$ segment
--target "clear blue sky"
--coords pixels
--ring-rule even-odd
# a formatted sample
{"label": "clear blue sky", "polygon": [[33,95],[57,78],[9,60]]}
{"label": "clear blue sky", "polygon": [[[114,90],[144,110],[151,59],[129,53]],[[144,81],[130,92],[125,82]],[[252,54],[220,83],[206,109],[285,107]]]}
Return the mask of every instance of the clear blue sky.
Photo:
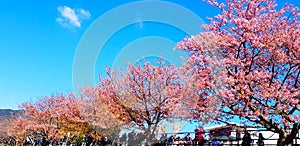
{"label": "clear blue sky", "polygon": [[[98,18],[114,8],[132,1],[118,0],[35,0],[1,0],[0,3],[0,35],[0,109],[4,108],[17,109],[19,104],[26,101],[33,101],[44,96],[50,95],[54,93],[71,91],[73,90],[72,75],[72,68],[77,46],[84,33]],[[109,66],[113,64],[114,60],[121,49],[134,40],[147,36],[157,36],[170,39],[176,42],[180,41],[186,34],[166,25],[150,22],[139,22],[143,17],[138,14],[132,18],[136,18],[136,25],[130,25],[114,34],[107,43],[98,57],[102,57],[102,61],[97,61],[96,66],[95,77],[103,72],[103,66]],[[175,3],[184,7],[193,12],[205,21],[207,16],[211,17],[218,13],[216,9],[200,0],[179,1],[171,0],[169,2]],[[293,3],[299,6],[299,1],[295,0],[290,0],[289,3]],[[121,18],[111,18],[116,21]],[[161,16],[166,12],[161,11]],[[174,16],[179,15],[174,12]],[[97,34],[101,36],[101,31]],[[131,52],[133,56],[136,52]],[[177,20],[181,21],[182,17]]]}
{"label": "clear blue sky", "polygon": [[[0,3],[0,16],[1,20],[0,31],[0,97],[0,108],[6,108],[17,109],[19,104],[25,101],[33,101],[39,98],[60,92],[66,92],[73,89],[72,82],[72,70],[74,57],[78,43],[86,30],[95,20],[113,8],[133,1],[115,1],[107,0],[103,1],[89,0],[29,0],[25,1],[19,0],[2,0]],[[150,24],[145,23],[142,30],[133,26],[128,27],[119,33],[121,35],[116,34],[116,39],[112,40],[110,44],[120,44],[125,45],[131,42],[122,42],[122,39],[130,37],[126,34],[126,30],[132,32],[132,29],[141,36],[153,31]],[[80,20],[80,28],[77,22],[71,23],[67,21],[60,21],[59,18],[64,19],[59,10],[62,10],[67,7],[74,10],[75,14],[79,15],[81,10],[89,11],[90,16]],[[116,53],[121,49],[120,48],[108,48],[108,50],[105,63],[97,62],[96,75],[102,72],[104,66],[112,65]],[[177,3],[200,14],[200,9],[204,9],[207,5],[200,1],[192,0],[187,3]],[[161,37],[161,32],[166,32],[163,30],[158,30],[160,26],[153,25]],[[185,36],[178,36],[178,41]],[[150,26],[148,30],[144,28]]]}

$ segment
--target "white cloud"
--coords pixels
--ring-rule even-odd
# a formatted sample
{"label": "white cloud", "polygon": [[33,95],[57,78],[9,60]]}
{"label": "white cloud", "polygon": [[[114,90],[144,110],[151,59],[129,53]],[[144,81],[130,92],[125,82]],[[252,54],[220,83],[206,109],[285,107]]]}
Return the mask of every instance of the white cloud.
{"label": "white cloud", "polygon": [[80,14],[78,14],[80,18],[85,19],[89,19],[91,16],[90,12],[86,10],[82,9],[78,9],[78,13]]}
{"label": "white cloud", "polygon": [[72,26],[79,27],[80,29],[82,21],[85,20],[89,19],[91,16],[90,12],[86,10],[80,8],[78,9],[73,9],[67,6],[59,6],[57,9],[60,15],[56,20],[58,23],[65,27],[70,27]]}

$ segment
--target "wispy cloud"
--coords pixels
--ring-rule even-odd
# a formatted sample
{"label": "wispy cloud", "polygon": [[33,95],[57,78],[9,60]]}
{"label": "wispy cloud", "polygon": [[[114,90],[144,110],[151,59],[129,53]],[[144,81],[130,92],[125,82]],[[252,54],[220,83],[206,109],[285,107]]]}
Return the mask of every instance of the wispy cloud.
{"label": "wispy cloud", "polygon": [[90,12],[81,8],[77,9],[73,9],[67,6],[58,6],[57,9],[59,13],[60,16],[57,19],[56,17],[56,21],[60,24],[65,27],[75,27],[73,26],[80,28],[81,26],[82,21],[85,20],[90,19],[91,15]]}

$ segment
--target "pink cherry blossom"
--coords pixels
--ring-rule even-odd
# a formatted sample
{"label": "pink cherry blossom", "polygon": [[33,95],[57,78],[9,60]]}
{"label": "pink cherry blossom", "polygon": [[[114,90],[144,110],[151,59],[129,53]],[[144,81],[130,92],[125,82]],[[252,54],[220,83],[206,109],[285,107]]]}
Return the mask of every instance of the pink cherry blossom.
{"label": "pink cherry blossom", "polygon": [[[188,80],[194,84],[187,84],[185,88],[189,88],[188,92],[192,97],[188,97],[185,102],[190,104],[192,108],[196,109],[194,114],[206,117],[210,114],[210,119],[225,122],[229,119],[237,116],[242,117],[243,123],[256,123],[279,134],[278,146],[293,142],[290,140],[295,137],[300,128],[299,119],[295,115],[299,114],[299,98],[300,92],[299,88],[300,64],[299,48],[300,28],[298,8],[286,4],[281,10],[276,7],[275,0],[259,0],[249,1],[245,0],[233,1],[228,1],[220,7],[215,1],[209,0],[209,3],[220,8],[221,14],[210,20],[211,24],[205,25],[206,31],[190,38],[186,38],[178,44],[177,49],[181,49],[191,54],[184,69],[188,74]],[[194,97],[194,102],[198,100],[199,105],[190,103]],[[292,131],[286,130],[287,127],[292,128]]]}

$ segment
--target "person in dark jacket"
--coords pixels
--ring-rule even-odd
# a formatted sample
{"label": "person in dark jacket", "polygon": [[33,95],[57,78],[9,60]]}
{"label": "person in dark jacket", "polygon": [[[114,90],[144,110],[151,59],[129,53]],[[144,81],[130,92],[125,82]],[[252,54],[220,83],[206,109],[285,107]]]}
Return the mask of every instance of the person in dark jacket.
{"label": "person in dark jacket", "polygon": [[245,133],[242,139],[242,146],[251,146],[252,141],[250,133],[247,131],[245,131]]}
{"label": "person in dark jacket", "polygon": [[167,145],[168,146],[172,146],[174,142],[174,137],[175,136],[171,135],[168,140]]}
{"label": "person in dark jacket", "polygon": [[190,137],[190,133],[189,133],[184,137],[185,143],[185,145],[191,145],[192,143],[192,138]]}
{"label": "person in dark jacket", "polygon": [[107,145],[111,144],[113,143],[109,140],[107,139],[109,138],[105,137],[100,140],[100,144],[103,146],[109,146]]}
{"label": "person in dark jacket", "polygon": [[257,143],[258,146],[264,146],[264,141],[263,140],[265,139],[262,134],[263,133],[259,133],[259,135]]}

